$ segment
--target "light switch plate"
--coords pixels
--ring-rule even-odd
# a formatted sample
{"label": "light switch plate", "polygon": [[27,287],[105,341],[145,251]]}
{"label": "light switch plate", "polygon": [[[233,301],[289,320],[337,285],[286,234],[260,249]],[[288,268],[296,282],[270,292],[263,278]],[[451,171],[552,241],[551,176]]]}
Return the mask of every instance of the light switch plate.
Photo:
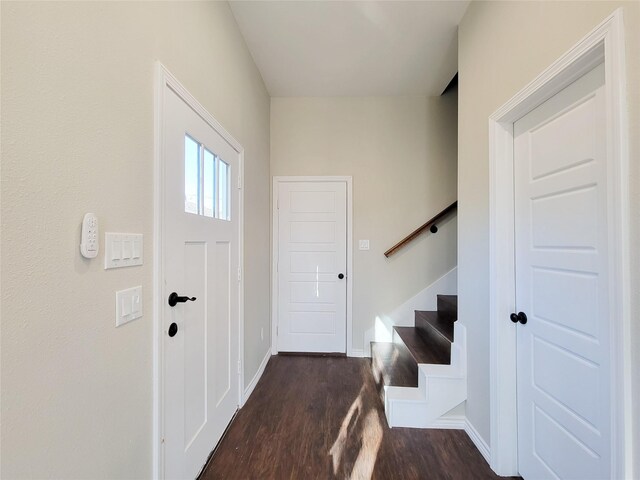
{"label": "light switch plate", "polygon": [[142,289],[141,285],[136,287],[116,292],[116,327],[117,327],[136,319],[142,317],[143,313],[142,300]]}
{"label": "light switch plate", "polygon": [[143,263],[143,234],[113,233],[105,233],[105,269],[142,265]]}
{"label": "light switch plate", "polygon": [[359,250],[368,250],[370,249],[369,244],[369,240],[359,240]]}

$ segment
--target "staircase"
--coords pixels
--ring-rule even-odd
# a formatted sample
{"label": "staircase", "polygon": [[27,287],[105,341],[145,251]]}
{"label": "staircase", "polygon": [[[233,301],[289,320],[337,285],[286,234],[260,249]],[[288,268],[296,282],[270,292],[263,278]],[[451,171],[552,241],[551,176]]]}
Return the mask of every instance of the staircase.
{"label": "staircase", "polygon": [[437,311],[415,311],[414,327],[393,327],[393,343],[371,342],[373,374],[379,389],[389,427],[434,428],[434,423],[444,414],[466,400],[466,329],[457,322],[457,295],[437,295]]}

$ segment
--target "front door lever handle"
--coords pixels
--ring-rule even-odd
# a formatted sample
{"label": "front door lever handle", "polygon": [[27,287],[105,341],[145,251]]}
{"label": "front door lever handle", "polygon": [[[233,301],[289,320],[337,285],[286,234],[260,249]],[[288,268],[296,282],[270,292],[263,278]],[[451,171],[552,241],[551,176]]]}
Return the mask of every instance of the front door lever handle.
{"label": "front door lever handle", "polygon": [[183,303],[189,301],[195,301],[196,297],[179,296],[176,292],[172,292],[169,296],[168,298],[168,302],[169,306],[173,307],[178,303]]}

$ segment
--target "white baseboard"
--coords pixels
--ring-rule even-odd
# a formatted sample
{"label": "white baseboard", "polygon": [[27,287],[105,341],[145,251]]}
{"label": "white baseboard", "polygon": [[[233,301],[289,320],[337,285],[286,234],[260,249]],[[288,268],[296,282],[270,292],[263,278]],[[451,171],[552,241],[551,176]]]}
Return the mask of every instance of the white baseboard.
{"label": "white baseboard", "polygon": [[243,397],[242,405],[244,405],[248,399],[255,388],[262,375],[271,356],[270,349],[266,354],[253,378],[249,384],[245,389]]}
{"label": "white baseboard", "polygon": [[465,424],[464,429],[472,441],[486,460],[489,465],[490,463],[490,448],[471,423],[465,418]]}
{"label": "white baseboard", "polygon": [[350,353],[349,357],[360,358],[367,358],[371,355],[367,355],[367,354],[364,350],[360,349],[352,349]]}
{"label": "white baseboard", "polygon": [[444,416],[440,417],[432,422],[427,428],[434,429],[451,429],[464,430],[466,426],[466,417],[462,415],[450,416]]}

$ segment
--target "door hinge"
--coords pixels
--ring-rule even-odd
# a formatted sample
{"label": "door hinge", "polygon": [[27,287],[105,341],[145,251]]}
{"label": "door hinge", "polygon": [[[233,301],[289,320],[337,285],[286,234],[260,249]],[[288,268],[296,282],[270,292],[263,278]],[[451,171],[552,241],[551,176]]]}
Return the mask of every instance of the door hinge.
{"label": "door hinge", "polygon": [[279,209],[279,198],[277,198],[276,201],[276,207],[278,211]]}
{"label": "door hinge", "polygon": [[242,281],[241,280],[241,267],[238,267],[238,282]]}
{"label": "door hinge", "polygon": [[242,188],[242,179],[241,175],[238,175],[237,184],[237,188],[240,189]]}
{"label": "door hinge", "polygon": [[241,372],[241,360],[238,360],[238,374],[242,373]]}

